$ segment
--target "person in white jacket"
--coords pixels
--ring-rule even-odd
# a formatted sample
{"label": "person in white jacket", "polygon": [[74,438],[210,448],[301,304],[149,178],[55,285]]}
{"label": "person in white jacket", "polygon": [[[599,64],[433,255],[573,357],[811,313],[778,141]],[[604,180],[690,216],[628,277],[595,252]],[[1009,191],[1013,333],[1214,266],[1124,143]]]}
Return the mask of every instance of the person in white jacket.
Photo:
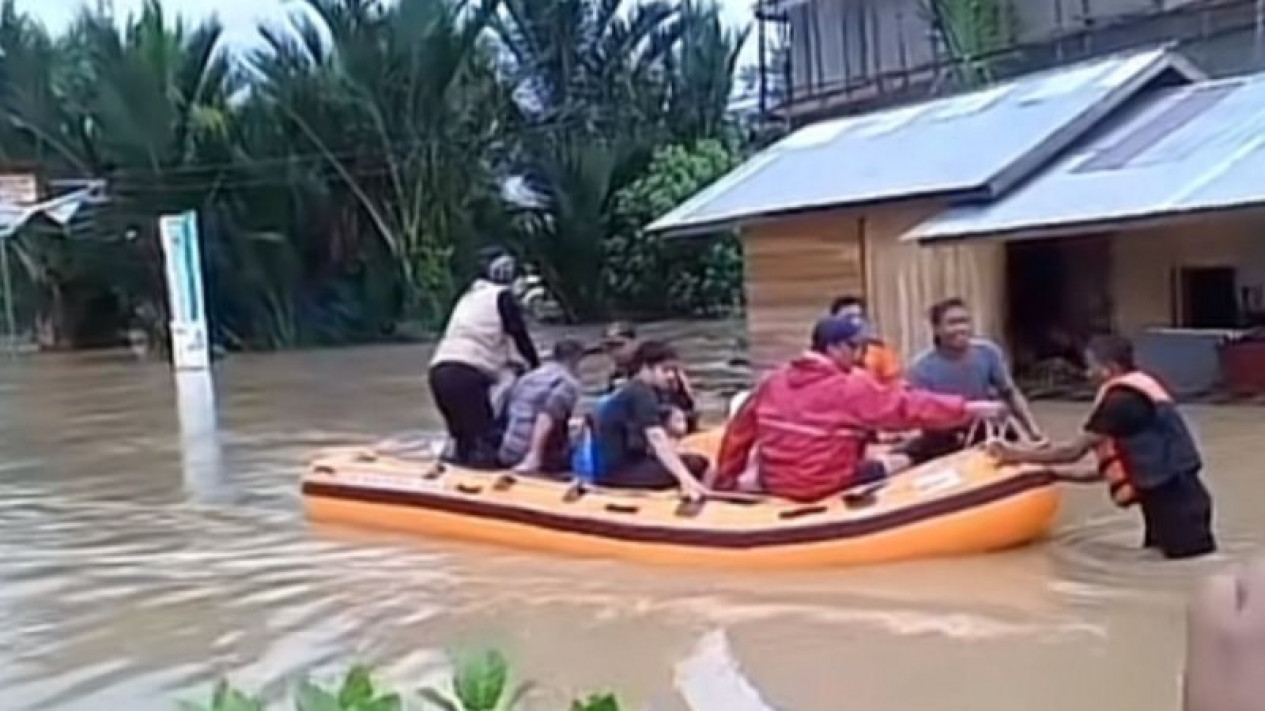
{"label": "person in white jacket", "polygon": [[497,466],[496,454],[499,441],[497,418],[492,401],[494,387],[512,367],[514,360],[511,344],[529,368],[538,367],[539,359],[520,307],[510,287],[516,275],[517,263],[511,255],[501,252],[488,259],[480,277],[475,280],[454,306],[442,337],[430,362],[428,378],[433,398],[444,420],[452,445],[449,457],[457,463],[473,467],[488,468]]}

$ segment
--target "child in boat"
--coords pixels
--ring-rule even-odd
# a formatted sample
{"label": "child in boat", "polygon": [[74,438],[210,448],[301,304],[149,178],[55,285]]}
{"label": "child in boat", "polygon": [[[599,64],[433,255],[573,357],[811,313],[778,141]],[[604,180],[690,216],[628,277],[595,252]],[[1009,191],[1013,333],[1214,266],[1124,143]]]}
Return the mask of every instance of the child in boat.
{"label": "child in boat", "polygon": [[1171,396],[1155,378],[1136,368],[1131,341],[1120,336],[1106,335],[1092,338],[1086,353],[1091,377],[1100,384],[1098,395],[1080,434],[1069,442],[1048,448],[1023,447],[1012,444],[994,444],[991,451],[1004,463],[1072,464],[1092,452],[1097,456],[1097,471],[1086,477],[1064,477],[1074,481],[1107,480],[1114,502],[1121,507],[1139,506],[1145,527],[1143,547],[1159,549],[1167,559],[1194,558],[1217,550],[1212,528],[1212,500],[1200,477],[1202,463],[1198,448]]}
{"label": "child in boat", "polygon": [[690,433],[690,429],[688,419],[685,411],[678,407],[672,406],[667,406],[663,411],[663,422],[665,430],[668,435],[673,441],[679,445],[682,439]]}

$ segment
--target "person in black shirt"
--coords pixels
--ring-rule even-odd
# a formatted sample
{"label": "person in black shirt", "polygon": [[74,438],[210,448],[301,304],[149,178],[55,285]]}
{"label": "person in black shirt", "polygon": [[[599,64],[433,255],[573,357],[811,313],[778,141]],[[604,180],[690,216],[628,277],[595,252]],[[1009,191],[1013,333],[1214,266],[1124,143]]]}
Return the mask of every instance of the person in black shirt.
{"label": "person in black shirt", "polygon": [[1026,448],[1011,444],[993,444],[990,450],[1004,463],[1071,464],[1094,451],[1098,470],[1088,477],[1063,477],[1075,481],[1108,480],[1114,502],[1121,507],[1139,506],[1145,524],[1144,546],[1158,548],[1167,558],[1188,558],[1215,552],[1216,544],[1212,529],[1212,500],[1200,477],[1202,462],[1197,446],[1170,395],[1156,379],[1136,368],[1131,342],[1122,337],[1109,335],[1092,338],[1087,353],[1090,375],[1102,385],[1082,432],[1070,442],[1047,448]]}
{"label": "person in black shirt", "polygon": [[[602,342],[603,348],[613,362],[613,367],[607,381],[607,392],[613,392],[632,376],[631,362],[638,345],[637,333],[632,324],[625,322],[614,322],[607,327]],[[672,407],[680,409],[685,415],[689,434],[698,431],[700,419],[692,387],[682,368],[678,365],[673,365],[671,373],[665,384],[657,388],[658,396],[663,407]]]}
{"label": "person in black shirt", "polygon": [[620,386],[609,402],[597,412],[597,439],[602,452],[603,472],[598,482],[611,487],[643,489],[668,489],[679,486],[687,498],[698,498],[702,491],[700,481],[711,464],[700,455],[678,453],[675,444],[665,430],[658,390],[666,385],[676,365],[676,354],[666,344],[646,340],[636,348],[630,363],[632,376]]}

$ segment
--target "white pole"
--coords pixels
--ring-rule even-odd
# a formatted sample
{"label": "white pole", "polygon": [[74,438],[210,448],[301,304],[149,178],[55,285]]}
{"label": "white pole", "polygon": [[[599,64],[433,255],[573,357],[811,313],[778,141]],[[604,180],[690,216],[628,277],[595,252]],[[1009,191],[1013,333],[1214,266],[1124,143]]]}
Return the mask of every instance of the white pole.
{"label": "white pole", "polygon": [[196,212],[189,211],[176,215],[168,215],[160,218],[160,236],[163,250],[168,294],[170,319],[169,324],[173,366],[178,370],[206,370],[209,366],[209,351],[199,238]]}
{"label": "white pole", "polygon": [[3,295],[5,302],[6,336],[8,342],[6,348],[10,356],[15,355],[16,343],[16,329],[9,255],[9,241],[11,235],[0,238],[0,271],[2,271],[3,289]]}

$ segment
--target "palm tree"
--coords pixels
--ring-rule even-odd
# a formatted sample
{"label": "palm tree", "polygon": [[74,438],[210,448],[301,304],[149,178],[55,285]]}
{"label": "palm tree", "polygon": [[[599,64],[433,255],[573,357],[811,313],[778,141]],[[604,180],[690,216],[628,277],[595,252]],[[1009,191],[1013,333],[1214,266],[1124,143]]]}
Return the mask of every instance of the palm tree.
{"label": "palm tree", "polygon": [[492,0],[470,8],[449,0],[403,0],[392,6],[370,0],[306,0],[306,5],[332,40],[326,48],[314,23],[297,14],[291,23],[298,40],[274,31],[265,35],[271,50],[253,61],[261,79],[256,91],[270,103],[282,125],[299,137],[291,145],[299,152],[315,153],[349,193],[398,268],[408,304],[414,312],[435,319],[454,293],[452,267],[457,254],[476,242],[485,216],[496,211],[499,191],[492,165],[485,157],[496,153],[502,141],[499,131],[507,97],[496,76],[484,30],[496,7]]}

